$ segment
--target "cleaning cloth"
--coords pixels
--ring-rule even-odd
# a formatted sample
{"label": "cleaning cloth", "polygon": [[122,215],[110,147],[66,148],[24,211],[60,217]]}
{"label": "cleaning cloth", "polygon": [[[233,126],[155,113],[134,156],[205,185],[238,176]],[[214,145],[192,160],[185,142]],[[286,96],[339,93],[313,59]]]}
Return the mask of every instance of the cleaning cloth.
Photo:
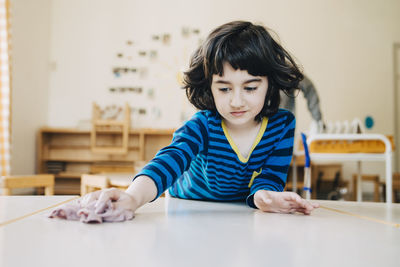
{"label": "cleaning cloth", "polygon": [[121,222],[126,220],[130,220],[134,218],[134,212],[129,210],[119,208],[115,208],[112,200],[109,200],[104,204],[102,209],[96,211],[96,206],[97,198],[89,201],[84,197],[71,203],[67,203],[52,211],[49,217],[52,218],[57,218],[69,220],[80,220],[81,222],[88,223],[116,222]]}

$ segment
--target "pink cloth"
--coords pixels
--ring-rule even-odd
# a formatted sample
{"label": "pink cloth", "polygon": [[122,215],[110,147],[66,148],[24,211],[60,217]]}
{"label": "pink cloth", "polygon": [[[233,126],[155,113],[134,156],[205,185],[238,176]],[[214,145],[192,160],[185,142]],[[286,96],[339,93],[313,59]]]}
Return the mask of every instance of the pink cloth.
{"label": "pink cloth", "polygon": [[73,203],[69,203],[65,204],[58,208],[52,211],[49,217],[52,218],[59,218],[69,220],[80,220],[81,222],[88,223],[116,222],[122,222],[120,221],[130,220],[134,218],[134,211],[126,210],[118,208],[114,208],[111,199],[106,202],[101,210],[96,212],[96,200],[91,201],[84,205],[82,204],[83,200],[79,199]]}

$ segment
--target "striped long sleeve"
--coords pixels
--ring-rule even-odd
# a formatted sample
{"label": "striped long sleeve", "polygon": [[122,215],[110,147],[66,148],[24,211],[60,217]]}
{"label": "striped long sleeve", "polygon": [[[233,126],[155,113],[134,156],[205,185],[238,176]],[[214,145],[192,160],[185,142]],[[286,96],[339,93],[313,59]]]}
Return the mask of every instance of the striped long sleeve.
{"label": "striped long sleeve", "polygon": [[251,185],[249,198],[247,198],[247,202],[250,206],[255,208],[253,197],[256,191],[263,189],[263,190],[276,191],[280,192],[284,190],[286,184],[288,169],[292,159],[295,128],[295,118],[291,113],[287,113],[287,116],[284,116],[274,122],[270,127],[270,139],[273,144],[270,153],[266,159],[263,167]]}
{"label": "striped long sleeve", "polygon": [[208,137],[205,117],[200,115],[202,113],[196,113],[193,117],[174,133],[172,143],[168,146],[160,150],[152,160],[137,174],[135,178],[141,175],[146,175],[153,179],[157,187],[157,198],[179,178],[189,167],[192,161],[200,151],[204,150],[204,144]]}

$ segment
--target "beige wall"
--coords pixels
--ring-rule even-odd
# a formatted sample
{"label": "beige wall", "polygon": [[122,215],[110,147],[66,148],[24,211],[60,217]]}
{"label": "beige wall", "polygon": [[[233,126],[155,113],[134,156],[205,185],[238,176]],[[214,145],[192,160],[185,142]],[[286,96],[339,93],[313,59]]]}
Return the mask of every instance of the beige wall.
{"label": "beige wall", "polygon": [[[46,123],[51,126],[74,127],[85,124],[91,117],[91,103],[95,101],[101,104],[122,103],[129,102],[132,106],[148,108],[150,114],[146,117],[134,116],[133,127],[176,127],[192,110],[185,105],[183,92],[179,90],[176,75],[178,71],[186,66],[189,55],[196,45],[197,38],[185,39],[179,33],[183,26],[199,28],[203,37],[214,27],[227,21],[239,19],[261,22],[275,31],[280,37],[281,41],[296,57],[317,87],[320,97],[324,119],[329,121],[348,120],[358,117],[363,120],[368,114],[375,118],[375,126],[370,132],[393,134],[393,91],[392,46],[395,41],[400,42],[400,17],[397,12],[400,8],[400,1],[395,0],[381,1],[377,0],[365,1],[331,0],[327,1],[311,0],[292,0],[204,1],[172,0],[167,1],[89,0],[45,0],[36,8],[27,1],[16,1],[15,23],[17,33],[33,35],[33,29],[42,37],[33,41],[41,47],[33,50],[23,38],[14,38],[16,56],[14,82],[14,116],[25,114],[39,114],[29,118],[30,128],[16,119],[15,134],[27,137],[23,140],[33,140],[35,127]],[[116,79],[111,72],[112,67],[122,63],[149,67],[148,78],[126,80]],[[108,92],[107,87],[125,84],[135,84],[155,89],[155,97],[151,100],[143,96],[125,94],[115,95]],[[137,57],[131,62],[120,62],[115,56],[117,52],[131,53],[143,49],[158,49],[160,58],[149,63]],[[13,158],[15,171],[23,170],[22,166],[32,169],[32,149],[30,145],[24,155],[21,150],[16,150]],[[307,130],[311,121],[304,99],[299,95],[297,110],[298,130]],[[156,45],[151,39],[152,34],[172,33],[171,46]],[[124,45],[127,39],[136,43],[129,49]],[[25,77],[15,77],[19,69],[26,72]],[[48,74],[45,60],[49,57],[51,70]],[[160,118],[151,112],[158,107],[161,112]],[[29,30],[24,30],[23,25],[36,25]],[[24,94],[17,94],[17,89],[29,91]],[[347,172],[351,173],[354,167],[350,166]],[[15,146],[18,140],[15,135]]]}
{"label": "beige wall", "polygon": [[35,134],[38,128],[47,123],[49,94],[49,73],[48,69],[50,37],[50,16],[51,0],[11,0],[12,16],[12,107],[12,123],[11,174],[30,174],[35,172]]}

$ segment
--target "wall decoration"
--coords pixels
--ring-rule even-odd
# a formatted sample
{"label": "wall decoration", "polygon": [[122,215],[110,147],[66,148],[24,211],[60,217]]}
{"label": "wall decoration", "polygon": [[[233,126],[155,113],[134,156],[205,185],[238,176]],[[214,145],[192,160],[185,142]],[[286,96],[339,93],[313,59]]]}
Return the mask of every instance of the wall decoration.
{"label": "wall decoration", "polygon": [[165,45],[169,45],[171,41],[171,35],[169,34],[163,34],[162,39],[163,44]]}
{"label": "wall decoration", "polygon": [[190,28],[188,27],[182,27],[181,32],[181,34],[184,38],[188,38],[190,35]]}
{"label": "wall decoration", "polygon": [[159,35],[152,35],[152,40],[157,41],[161,38],[160,37]]}
{"label": "wall decoration", "polygon": [[154,90],[155,92],[154,88],[150,88],[148,89],[147,90],[147,97],[150,99],[154,99],[155,94]]}
{"label": "wall decoration", "polygon": [[366,116],[365,121],[365,127],[368,129],[372,129],[374,125],[374,120],[372,116]]}
{"label": "wall decoration", "polygon": [[141,94],[143,92],[143,88],[141,87],[131,87],[127,89],[131,92],[135,92]]}
{"label": "wall decoration", "polygon": [[161,112],[160,108],[156,107],[153,107],[151,111],[151,115],[153,118],[154,119],[159,119],[161,116]]}
{"label": "wall decoration", "polygon": [[[147,42],[142,43],[126,38],[115,53],[113,65],[111,69],[113,76],[112,82],[107,88],[108,93],[113,96],[109,100],[118,102],[129,100],[131,107],[132,123],[132,127],[150,127],[157,119],[157,127],[164,127],[172,123],[177,124],[181,118],[189,116],[188,108],[189,104],[183,103],[182,107],[184,116],[179,117],[180,101],[184,101],[184,94],[179,93],[183,80],[183,71],[186,65],[189,61],[190,54],[197,48],[197,43],[200,42],[200,29],[183,25],[177,32],[151,33],[148,35]],[[181,99],[172,106],[168,103],[176,101],[176,99]],[[167,114],[172,117],[166,118]],[[140,43],[140,47],[135,45]],[[164,88],[161,93],[160,88]],[[172,53],[176,50],[177,54]],[[173,93],[170,89],[174,89]]]}
{"label": "wall decoration", "polygon": [[121,74],[135,73],[137,72],[137,68],[129,67],[114,67],[113,69],[113,73],[115,74],[119,74],[118,75],[119,78]]}
{"label": "wall decoration", "polygon": [[196,28],[192,28],[192,29],[189,27],[186,26],[182,27],[181,31],[181,35],[186,38],[188,38],[191,34],[192,33],[196,35],[199,35],[200,33],[200,29]]}
{"label": "wall decoration", "polygon": [[149,55],[150,59],[154,59],[153,60],[157,58],[158,53],[157,50],[150,50]]}
{"label": "wall decoration", "polygon": [[100,110],[100,115],[102,119],[111,120],[115,120],[120,116],[123,109],[122,108],[122,107],[114,105],[110,105],[108,106],[107,106],[103,109]]}
{"label": "wall decoration", "polygon": [[193,32],[195,34],[200,34],[200,30],[198,29],[193,29],[192,33]]}
{"label": "wall decoration", "polygon": [[117,92],[121,93],[128,92],[141,94],[143,92],[143,88],[139,86],[137,87],[113,87],[109,88],[109,91],[113,93]]}

